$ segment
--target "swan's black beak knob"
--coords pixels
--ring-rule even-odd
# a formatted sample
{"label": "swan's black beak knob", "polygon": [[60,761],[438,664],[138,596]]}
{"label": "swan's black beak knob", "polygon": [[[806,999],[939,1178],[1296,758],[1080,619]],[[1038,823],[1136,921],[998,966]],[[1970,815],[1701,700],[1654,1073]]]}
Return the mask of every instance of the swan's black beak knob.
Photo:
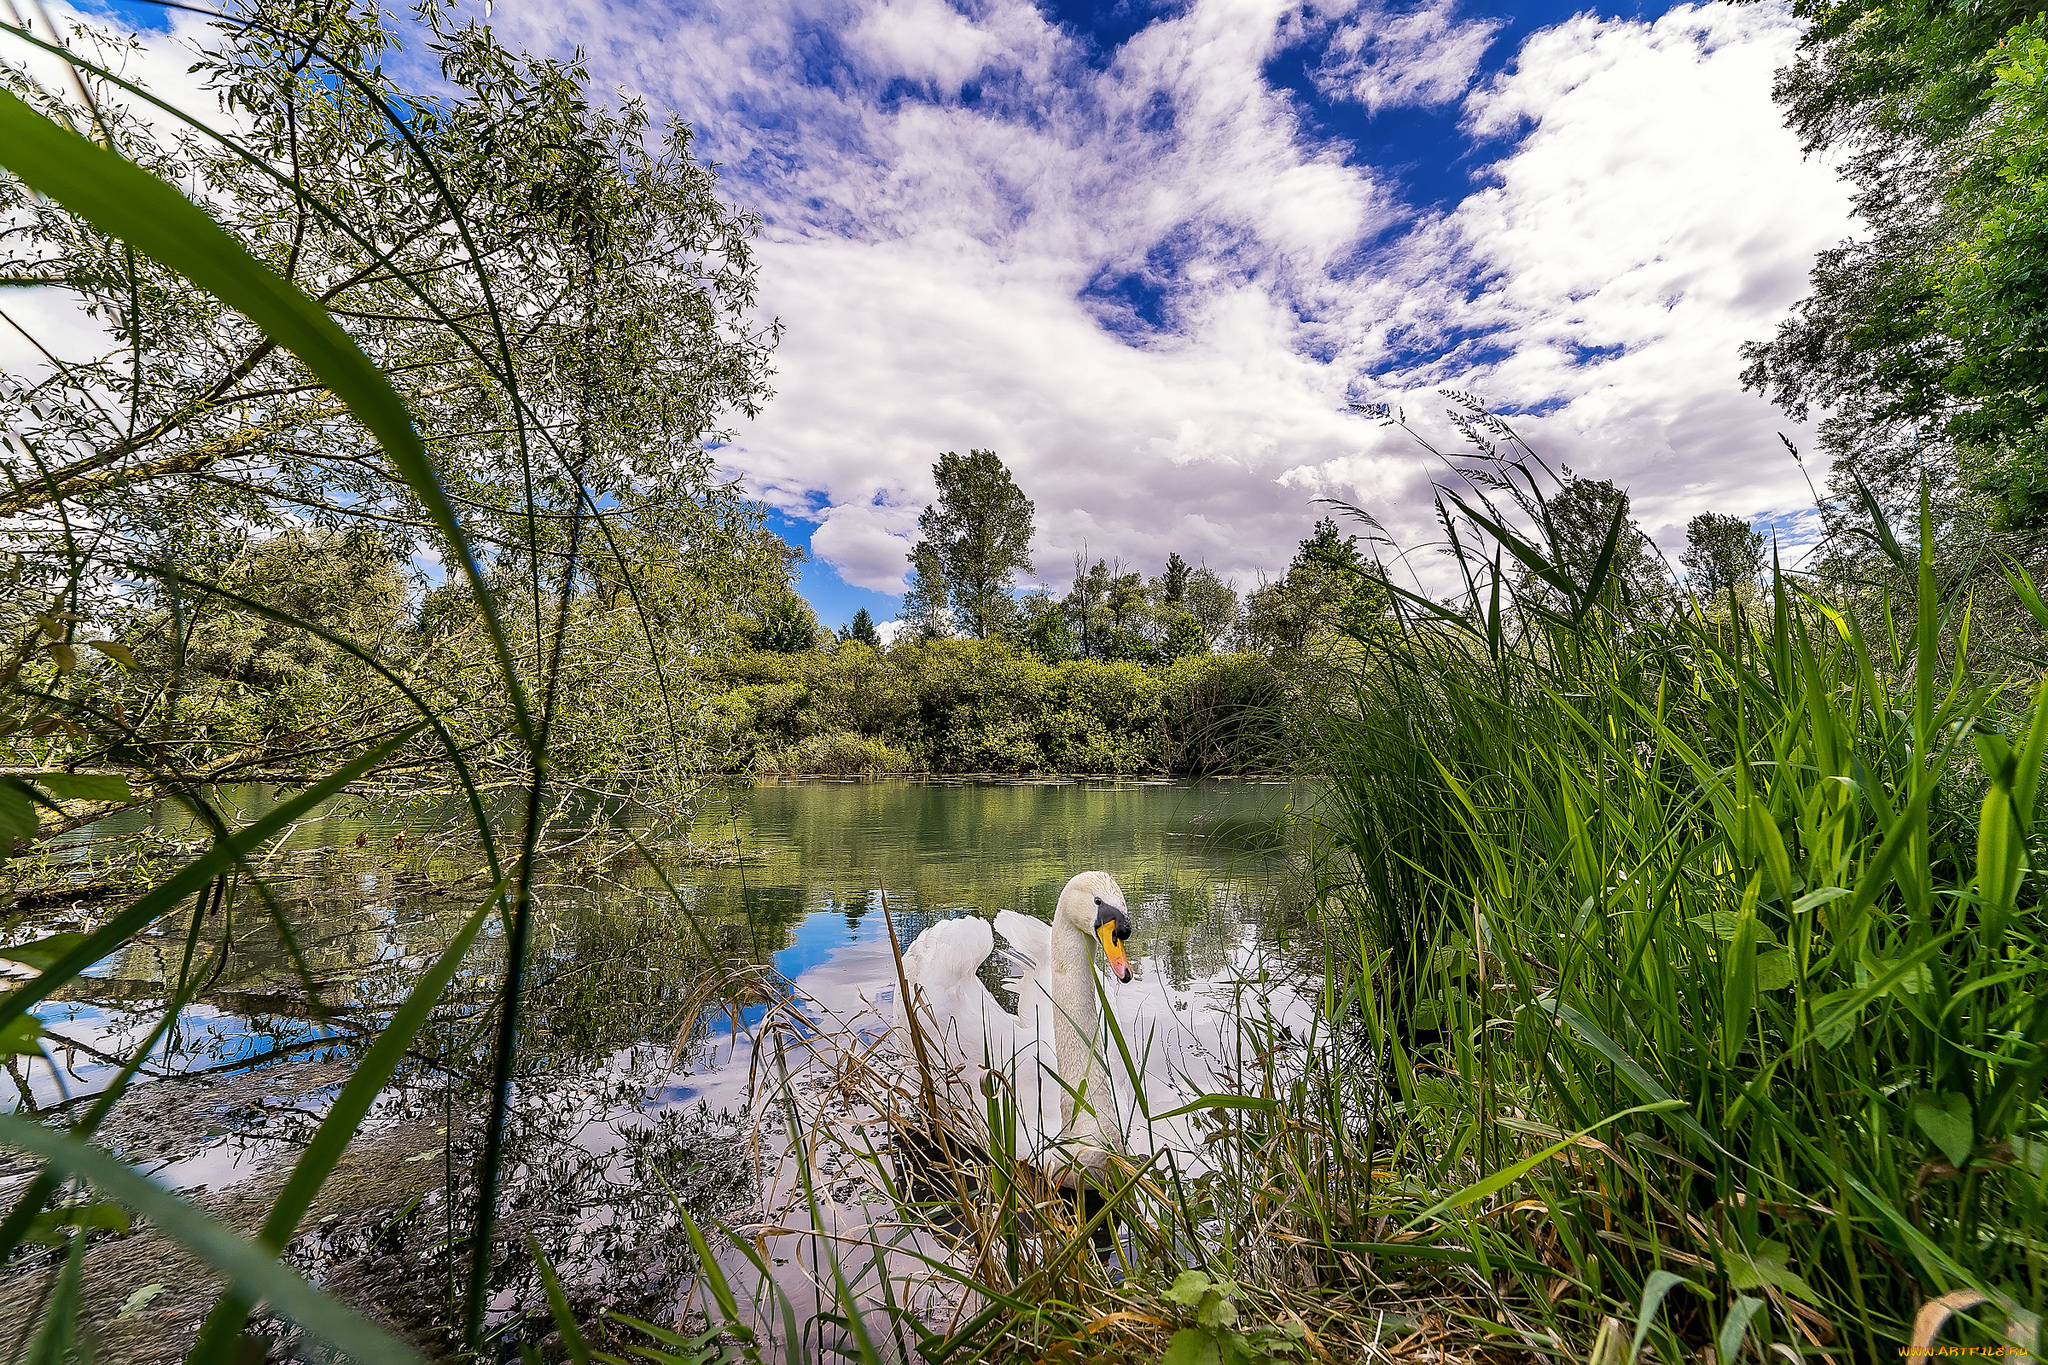
{"label": "swan's black beak knob", "polygon": [[1120,982],[1130,982],[1132,975],[1132,968],[1123,946],[1123,941],[1131,935],[1130,918],[1124,909],[1098,897],[1095,932],[1104,949],[1109,967]]}

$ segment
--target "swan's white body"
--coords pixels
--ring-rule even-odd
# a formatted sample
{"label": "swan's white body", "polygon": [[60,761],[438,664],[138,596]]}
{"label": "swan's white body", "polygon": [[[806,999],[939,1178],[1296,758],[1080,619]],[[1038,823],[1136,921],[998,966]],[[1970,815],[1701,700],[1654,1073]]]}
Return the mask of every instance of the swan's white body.
{"label": "swan's white body", "polygon": [[[1107,873],[1082,873],[1067,883],[1051,925],[1011,911],[999,912],[993,926],[976,916],[945,920],[926,929],[903,953],[904,980],[945,1055],[929,1059],[946,1070],[945,1101],[963,1114],[982,1115],[982,1080],[989,1071],[1000,1073],[1017,1100],[1016,1154],[1051,1169],[1099,1168],[1125,1146],[1103,1057],[1102,1023],[1093,956],[1100,940],[1119,975],[1129,979],[1120,944],[1130,925],[1122,891]],[[1011,1013],[990,993],[977,974],[994,949],[995,933],[1007,942],[1019,1008]],[[899,1002],[897,1025],[906,1022]]]}

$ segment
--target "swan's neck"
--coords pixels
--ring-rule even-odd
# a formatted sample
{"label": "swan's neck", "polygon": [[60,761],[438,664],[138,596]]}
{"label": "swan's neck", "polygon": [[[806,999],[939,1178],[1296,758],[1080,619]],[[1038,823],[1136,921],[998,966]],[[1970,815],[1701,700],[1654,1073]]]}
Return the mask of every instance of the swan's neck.
{"label": "swan's neck", "polygon": [[[1102,1061],[1100,1008],[1097,995],[1092,944],[1087,936],[1064,924],[1055,924],[1052,949],[1052,995],[1057,1066],[1062,1085],[1061,1104],[1063,1135],[1086,1139],[1092,1134],[1108,1134],[1116,1131],[1109,1079]],[[1071,1089],[1082,1089],[1087,1111],[1076,1121],[1076,1104]]]}

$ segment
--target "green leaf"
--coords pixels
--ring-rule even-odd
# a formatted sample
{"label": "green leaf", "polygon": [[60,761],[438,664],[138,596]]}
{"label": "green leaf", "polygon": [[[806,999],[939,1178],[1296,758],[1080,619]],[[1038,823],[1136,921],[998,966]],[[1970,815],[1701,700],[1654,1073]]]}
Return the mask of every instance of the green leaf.
{"label": "green leaf", "polygon": [[1811,1008],[1814,1021],[1814,1038],[1826,1050],[1837,1046],[1849,1036],[1860,1022],[1861,1006],[1852,1009],[1843,1007],[1862,993],[1858,988],[1850,988],[1828,994],[1813,1002]]}
{"label": "green leaf", "polygon": [[1967,1162],[1974,1145],[1974,1128],[1970,1101],[1967,1095],[1946,1091],[1938,1093],[1923,1092],[1915,1096],[1911,1106],[1911,1115],[1916,1124],[1956,1167],[1961,1168]]}
{"label": "green leaf", "polygon": [[1901,969],[1898,960],[1873,959],[1864,966],[1871,979],[1894,977],[1884,991],[1900,998],[1920,996],[1932,991],[1934,983],[1931,969],[1923,962],[1910,964]]}
{"label": "green leaf", "polygon": [[83,1236],[71,1240],[57,1284],[43,1313],[43,1324],[27,1354],[26,1365],[65,1365],[76,1356],[76,1331],[80,1279],[85,1243]]}
{"label": "green leaf", "polygon": [[1752,1319],[1766,1304],[1763,1299],[1743,1295],[1732,1305],[1717,1338],[1717,1360],[1732,1362],[1737,1360]]}
{"label": "green leaf", "polygon": [[1726,1255],[1728,1277],[1731,1287],[1740,1290],[1775,1288],[1817,1305],[1821,1302],[1815,1292],[1789,1265],[1789,1253],[1785,1244],[1766,1240],[1753,1253],[1731,1248]]}
{"label": "green leaf", "polygon": [[1977,856],[1977,876],[1979,896],[1988,914],[2001,918],[2010,907],[2019,886],[2020,863],[2024,842],[2014,824],[2011,793],[1995,782],[1985,793],[1980,809]]}
{"label": "green leaf", "polygon": [[1595,1024],[1570,1006],[1554,1000],[1539,1000],[1534,1004],[1561,1020],[1611,1063],[1634,1090],[1652,1103],[1643,1108],[1674,1112],[1672,1122],[1710,1148],[1718,1145],[1693,1115]]}
{"label": "green leaf", "polygon": [[1632,1361],[1639,1355],[1662,1301],[1673,1288],[1683,1286],[1703,1295],[1707,1292],[1692,1281],[1669,1270],[1657,1270],[1647,1277],[1635,1325],[1634,1337],[1628,1359]]}
{"label": "green leaf", "polygon": [[267,1300],[275,1311],[363,1365],[386,1361],[417,1365],[419,1359],[412,1351],[307,1282],[264,1250],[191,1204],[166,1191],[104,1151],[18,1114],[0,1114],[0,1143],[42,1157],[59,1175],[83,1180],[135,1210],[163,1234],[192,1251],[253,1298]]}
{"label": "green leaf", "polygon": [[564,1348],[576,1365],[590,1365],[591,1353],[580,1331],[555,1271],[533,1234],[528,1232],[527,1241],[542,1280],[545,1297]]}
{"label": "green leaf", "polygon": [[1793,912],[1800,914],[1807,913],[1818,907],[1828,904],[1837,899],[1855,894],[1851,888],[1836,886],[1830,886],[1811,891],[1795,900],[1792,907]]}
{"label": "green leaf", "polygon": [[66,931],[50,935],[41,939],[0,949],[0,958],[21,963],[41,971],[45,970],[88,937],[82,932]]}
{"label": "green leaf", "polygon": [[22,775],[55,800],[131,801],[135,798],[125,777],[115,775],[49,772]]}
{"label": "green leaf", "polygon": [[1204,1295],[1197,1313],[1197,1324],[1214,1329],[1225,1329],[1234,1327],[1238,1319],[1238,1314],[1233,1302],[1213,1288]]}
{"label": "green leaf", "polygon": [[[0,776],[0,842],[32,837],[38,832],[39,824],[33,793],[26,785],[16,778]],[[10,848],[0,848],[0,854],[12,853]]]}
{"label": "green leaf", "polygon": [[67,1243],[65,1229],[76,1229],[86,1232],[100,1230],[125,1235],[131,1231],[132,1221],[128,1212],[118,1204],[100,1202],[84,1205],[68,1205],[38,1213],[31,1221],[23,1239],[39,1245],[54,1247]]}
{"label": "green leaf", "polygon": [[0,1056],[17,1055],[40,1055],[41,1022],[32,1015],[23,1015],[0,1026]]}
{"label": "green leaf", "polygon": [[1720,1057],[1723,1067],[1734,1068],[1742,1049],[1748,1041],[1755,1003],[1756,981],[1755,961],[1758,924],[1755,912],[1761,885],[1761,873],[1752,876],[1745,891],[1734,933],[1723,956],[1722,1019]]}
{"label": "green leaf", "polygon": [[127,645],[111,640],[88,640],[83,643],[107,656],[126,669],[132,670],[137,666],[133,652]]}
{"label": "green leaf", "polygon": [[1189,1328],[1177,1331],[1171,1339],[1159,1365],[1221,1365],[1219,1345],[1213,1333],[1197,1329]]}
{"label": "green leaf", "polygon": [[1755,960],[1756,987],[1761,991],[1777,990],[1792,985],[1798,977],[1796,954],[1785,949],[1758,954]]}
{"label": "green leaf", "polygon": [[[1687,922],[1724,941],[1733,940],[1743,917],[1739,911],[1729,910],[1719,910],[1693,917]],[[1759,922],[1755,925],[1758,942],[1776,942],[1775,937],[1768,927]]]}
{"label": "green leaf", "polygon": [[1204,1294],[1210,1290],[1212,1282],[1207,1274],[1199,1270],[1188,1270],[1180,1273],[1172,1285],[1164,1291],[1163,1298],[1186,1308],[1197,1308],[1201,1302]]}
{"label": "green leaf", "polygon": [[76,669],[78,661],[76,651],[69,643],[59,640],[51,640],[45,647],[55,664],[59,675],[67,675]]}
{"label": "green leaf", "polygon": [[116,1315],[117,1320],[128,1318],[138,1313],[156,1298],[166,1291],[167,1286],[162,1283],[153,1283],[137,1289],[125,1298]]}

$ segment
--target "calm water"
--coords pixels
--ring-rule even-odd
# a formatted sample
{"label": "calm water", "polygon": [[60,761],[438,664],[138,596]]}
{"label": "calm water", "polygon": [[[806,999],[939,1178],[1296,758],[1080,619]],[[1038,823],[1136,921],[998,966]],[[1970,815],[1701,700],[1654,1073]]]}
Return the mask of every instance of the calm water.
{"label": "calm water", "polygon": [[[1133,910],[1135,982],[1112,990],[1119,1020],[1160,1037],[1155,1064],[1191,1068],[1233,1006],[1217,984],[1257,960],[1285,956],[1286,877],[1280,850],[1300,788],[1286,783],[801,783],[754,788],[709,811],[696,834],[742,851],[736,862],[666,866],[674,892],[637,856],[571,852],[547,872],[512,1127],[516,1166],[508,1198],[566,1273],[604,1288],[603,1301],[647,1317],[674,1306],[691,1270],[671,1213],[678,1199],[710,1218],[744,1221],[758,1207],[776,1127],[752,1112],[755,1033],[772,1010],[797,1033],[853,1022],[893,980],[883,897],[905,943],[936,918],[1015,909],[1047,919],[1068,877],[1098,867],[1119,878]],[[473,907],[478,893],[462,853],[435,840],[424,815],[344,805],[293,833],[284,850],[340,846],[340,860],[278,860],[289,939],[254,900],[233,907],[229,952],[216,922],[200,933],[201,960],[220,963],[213,983],[151,1059],[152,1083],[191,1087],[197,1132],[125,1135],[123,1152],[175,1188],[217,1192],[289,1160],[332,1091],[332,1076],[283,1102],[220,1101],[212,1087],[275,1065],[351,1056]],[[114,1058],[146,1037],[183,955],[189,919],[169,921],[40,1010],[61,1066],[18,1068],[0,1084],[0,1102],[44,1108],[104,1085]],[[500,969],[493,940],[481,942],[421,1054],[379,1106],[380,1125],[436,1125],[458,1177],[475,1136],[483,1013]],[[717,959],[742,958],[775,969],[749,994],[708,1000],[701,990]],[[494,1310],[515,1315],[538,1301],[529,1279],[509,1257]],[[322,1007],[307,1007],[309,975]]]}

